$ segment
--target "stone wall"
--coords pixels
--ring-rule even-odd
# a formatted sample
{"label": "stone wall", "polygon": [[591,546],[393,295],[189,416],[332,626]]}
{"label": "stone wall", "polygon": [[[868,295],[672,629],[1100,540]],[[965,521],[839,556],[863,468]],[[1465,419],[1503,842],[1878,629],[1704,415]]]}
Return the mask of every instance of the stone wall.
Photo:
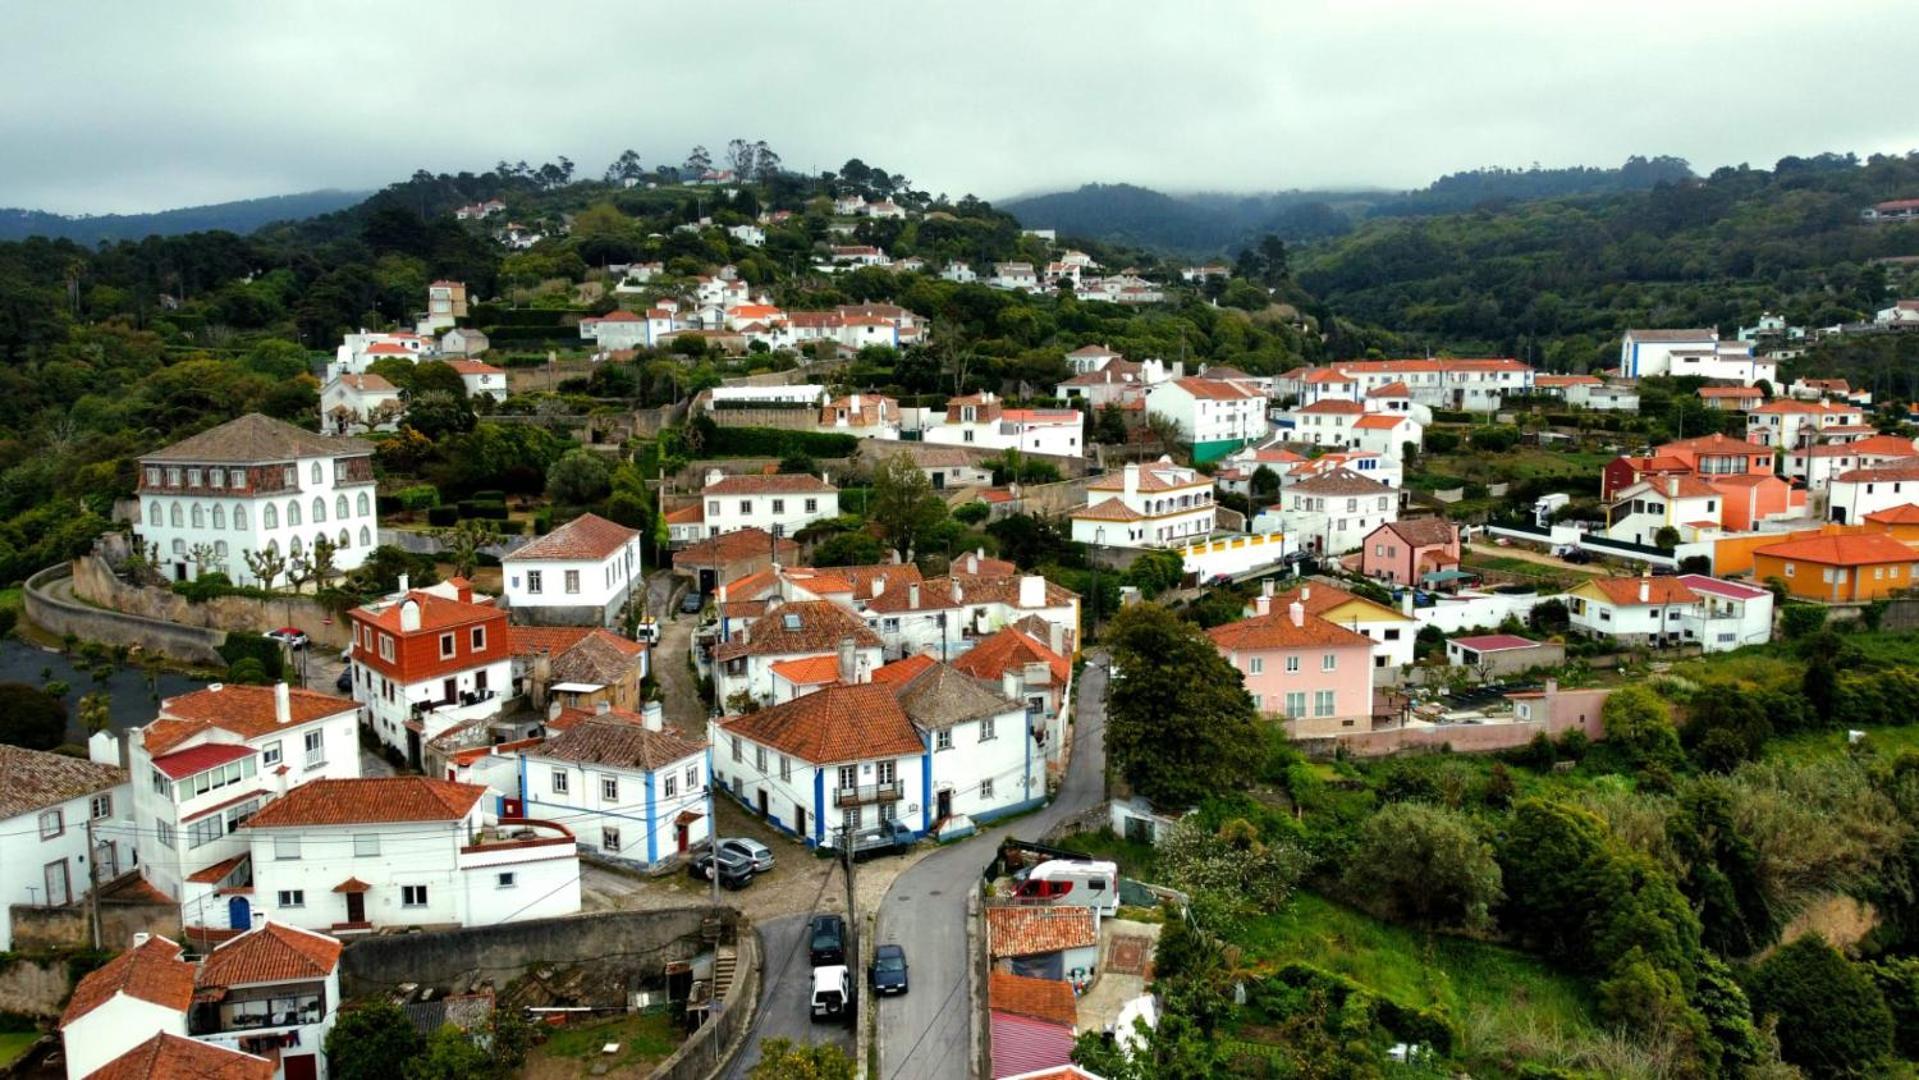
{"label": "stone wall", "polygon": [[[9,908],[13,949],[18,950],[38,950],[92,947],[91,931],[85,905],[78,903],[57,907],[17,904]],[[122,900],[103,895],[101,906],[102,941],[109,949],[116,949],[131,941],[136,933],[161,934],[179,942],[183,933],[179,905]]]}
{"label": "stone wall", "polygon": [[69,966],[65,957],[50,957],[40,958],[16,957],[0,973],[0,1011],[45,1019],[59,1018],[73,985]]}
{"label": "stone wall", "polygon": [[104,561],[89,555],[73,561],[73,586],[75,597],[91,604],[146,619],[211,630],[264,632],[290,625],[305,630],[316,644],[338,650],[349,644],[349,626],[312,599],[296,598],[265,600],[242,596],[223,596],[197,604],[163,587],[131,585],[121,580]]}
{"label": "stone wall", "polygon": [[72,598],[72,569],[66,564],[45,569],[28,579],[24,593],[24,608],[30,622],[55,635],[72,634],[80,639],[132,647],[192,664],[223,667],[225,662],[216,650],[225,639],[225,631],[198,625],[182,625],[101,608]]}

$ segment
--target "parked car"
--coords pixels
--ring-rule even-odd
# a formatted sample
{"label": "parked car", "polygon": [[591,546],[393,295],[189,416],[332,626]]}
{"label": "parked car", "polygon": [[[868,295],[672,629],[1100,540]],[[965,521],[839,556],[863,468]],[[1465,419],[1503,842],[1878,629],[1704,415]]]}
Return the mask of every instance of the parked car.
{"label": "parked car", "polygon": [[309,643],[309,636],[303,631],[294,627],[283,627],[268,632],[263,636],[280,643],[293,650],[304,649]]}
{"label": "parked car", "polygon": [[[878,823],[859,830],[851,837],[851,848],[853,856],[856,860],[870,855],[903,852],[913,847],[917,840],[916,834],[904,822],[893,820]],[[831,834],[823,846],[836,851],[842,838],[837,834]]]}
{"label": "parked car", "polygon": [[839,1018],[844,1016],[850,1003],[851,991],[848,969],[843,965],[815,967],[813,974],[813,986],[811,999],[810,1014],[814,1020]]}
{"label": "parked car", "polygon": [[702,610],[704,603],[702,595],[695,591],[690,591],[683,595],[679,608],[680,612],[687,614],[697,614]]}
{"label": "parked car", "polygon": [[872,987],[879,994],[897,993],[904,995],[908,989],[908,972],[905,954],[902,946],[895,944],[885,944],[877,947],[870,975]]}
{"label": "parked car", "polygon": [[816,968],[843,965],[845,961],[845,923],[841,916],[835,914],[815,915],[809,923],[809,941],[811,964]]}
{"label": "parked car", "polygon": [[336,689],[343,693],[351,692],[353,685],[353,670],[350,666],[342,670],[335,682]]}
{"label": "parked car", "polygon": [[635,640],[644,643],[657,645],[661,639],[661,634],[658,620],[650,615],[639,620],[636,626],[634,636]]}
{"label": "parked car", "polygon": [[719,840],[720,851],[733,854],[747,860],[755,874],[771,871],[775,865],[775,854],[765,845],[753,839],[744,837],[730,837]]}
{"label": "parked car", "polygon": [[709,881],[713,879],[716,860],[720,884],[730,890],[744,889],[751,882],[754,873],[751,861],[738,855],[722,850],[716,856],[714,850],[700,852],[689,864],[689,872],[693,877]]}

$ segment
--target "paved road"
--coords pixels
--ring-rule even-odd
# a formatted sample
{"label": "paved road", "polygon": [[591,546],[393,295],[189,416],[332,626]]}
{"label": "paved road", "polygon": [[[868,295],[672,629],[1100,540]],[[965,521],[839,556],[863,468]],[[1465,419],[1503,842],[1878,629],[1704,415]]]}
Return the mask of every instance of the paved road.
{"label": "paved road", "polygon": [[759,1015],[750,1038],[726,1075],[732,1080],[743,1077],[760,1059],[760,1047],[766,1039],[784,1038],[797,1043],[834,1043],[851,1055],[854,1051],[854,1030],[849,1023],[814,1022],[810,1016],[811,968],[805,942],[806,913],[765,920],[758,924],[766,951]]}
{"label": "paved road", "polygon": [[973,1061],[965,924],[965,895],[1007,835],[1031,842],[1060,820],[1089,808],[1102,797],[1104,698],[1107,676],[1104,653],[1088,653],[1077,692],[1073,754],[1056,801],[1037,813],[931,855],[901,875],[883,901],[879,915],[878,942],[905,944],[912,982],[910,994],[880,1001],[877,1023],[883,1039],[880,1080],[959,1080],[970,1076]]}

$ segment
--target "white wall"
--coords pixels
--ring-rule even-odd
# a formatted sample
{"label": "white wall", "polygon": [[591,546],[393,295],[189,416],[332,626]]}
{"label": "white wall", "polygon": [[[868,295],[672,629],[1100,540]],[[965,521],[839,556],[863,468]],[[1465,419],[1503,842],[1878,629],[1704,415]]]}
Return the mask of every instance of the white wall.
{"label": "white wall", "polygon": [[107,1002],[74,1021],[62,1031],[68,1080],[85,1077],[157,1034],[165,1033],[187,1038],[187,1014],[120,992]]}
{"label": "white wall", "polygon": [[[657,866],[678,854],[675,820],[682,811],[693,811],[701,816],[689,826],[689,851],[705,844],[709,833],[705,788],[706,756],[703,750],[653,772],[565,761],[540,755],[536,749],[522,753],[522,793],[525,817],[555,822],[572,830],[583,848],[628,861]],[[618,831],[618,850],[609,850],[604,842],[608,828]],[[555,776],[564,776],[564,791],[556,790]],[[607,797],[606,782],[614,783],[612,798]]]}
{"label": "white wall", "polygon": [[[510,558],[503,563],[504,590],[509,608],[565,607],[585,607],[608,608],[622,601],[633,582],[642,576],[639,536],[635,537],[601,561],[580,561]],[[577,591],[568,592],[568,571],[578,574]],[[536,593],[531,590],[531,572],[540,574],[540,591]]]}
{"label": "white wall", "polygon": [[[143,492],[140,498],[141,520],[136,532],[142,542],[159,544],[161,568],[169,579],[176,579],[182,563],[189,578],[196,574],[188,553],[199,543],[227,552],[222,568],[236,584],[257,584],[241,553],[274,547],[287,556],[297,538],[303,550],[310,550],[315,537],[322,534],[338,545],[344,529],[347,541],[334,554],[335,567],[343,573],[358,568],[379,540],[374,484],[349,485],[335,490],[333,458],[303,458],[296,464],[300,490],[273,495],[227,493],[224,497]],[[313,512],[316,498],[324,509],[324,520],[316,521]],[[215,528],[213,508],[219,506],[223,527]],[[297,506],[298,525],[291,524],[290,506]],[[201,509],[200,525],[194,526],[193,507]],[[339,516],[341,496],[346,498],[346,516]],[[267,505],[273,508],[273,527],[268,527]],[[244,527],[237,525],[236,510],[243,510]],[[173,524],[176,507],[180,524]]]}
{"label": "white wall", "polygon": [[1535,594],[1497,594],[1461,593],[1450,596],[1439,596],[1436,606],[1416,608],[1413,615],[1420,627],[1432,626],[1449,635],[1471,628],[1497,626],[1509,615],[1523,620],[1534,606],[1547,600],[1564,597]]}
{"label": "white wall", "polygon": [[788,538],[811,522],[840,515],[838,490],[821,491],[791,494],[720,495],[702,493],[705,507],[704,523],[708,537],[752,527],[771,532],[774,525],[782,526]]}
{"label": "white wall", "polygon": [[[87,827],[92,795],[69,800],[0,820],[0,905],[43,905],[48,903],[47,867],[65,866],[66,903],[75,903],[85,897],[91,885],[90,870],[93,853],[88,850]],[[98,868],[102,886],[117,872],[124,872],[133,864],[133,803],[130,784],[121,783],[96,794],[112,801],[108,815],[95,821],[96,845],[111,848],[113,865]],[[58,811],[61,831],[51,838],[42,839],[41,815]],[[0,918],[0,952],[11,949],[11,919]]]}

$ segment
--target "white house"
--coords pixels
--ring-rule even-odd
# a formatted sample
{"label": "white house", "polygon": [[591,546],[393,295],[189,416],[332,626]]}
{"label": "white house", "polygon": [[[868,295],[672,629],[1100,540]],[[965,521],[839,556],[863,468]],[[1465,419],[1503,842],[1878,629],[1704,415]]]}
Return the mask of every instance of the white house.
{"label": "white house", "polygon": [[1215,527],[1215,506],[1210,478],[1194,469],[1178,466],[1164,456],[1152,463],[1127,463],[1122,469],[1091,481],[1086,489],[1087,506],[1071,513],[1072,538],[1077,542],[1113,547],[1155,548],[1184,546],[1208,538]]}
{"label": "white house", "polygon": [[1919,326],[1919,299],[1901,299],[1889,307],[1878,310],[1875,315],[1875,323],[1879,325],[1905,328]]}
{"label": "white house", "polygon": [[1295,484],[1342,469],[1395,489],[1403,487],[1404,466],[1399,457],[1375,450],[1352,449],[1325,453],[1313,458],[1295,461],[1283,467],[1277,467],[1282,490]]}
{"label": "white house", "polygon": [[751,224],[741,224],[727,227],[726,232],[734,239],[750,247],[763,247],[766,240],[765,231],[757,225]]}
{"label": "white house", "polygon": [[1416,447],[1423,445],[1423,425],[1410,415],[1395,412],[1375,411],[1361,416],[1354,422],[1349,445],[1354,448],[1375,453],[1397,465],[1406,455],[1406,446]]}
{"label": "white house", "polygon": [[1721,341],[1715,328],[1695,329],[1630,329],[1623,335],[1619,372],[1624,378],[1635,379],[1653,376],[1696,376],[1751,386],[1761,381],[1777,384],[1777,363],[1775,359],[1755,356],[1752,341]]}
{"label": "white house", "polygon": [[949,399],[943,422],[929,427],[924,431],[924,442],[931,444],[958,445],[990,449],[1017,449],[1028,452],[1077,457],[1084,454],[1083,429],[1085,415],[1074,409],[1010,409],[992,392],[981,393]]}
{"label": "white house", "polygon": [[1173,378],[1146,388],[1145,395],[1148,414],[1163,417],[1177,425],[1182,439],[1192,443],[1194,458],[1200,461],[1212,460],[1250,442],[1263,439],[1268,431],[1265,395],[1239,382],[1193,377]]}
{"label": "white house", "polygon": [[711,537],[746,528],[758,528],[771,533],[777,531],[790,536],[814,521],[839,516],[839,490],[823,476],[789,474],[767,475],[728,475],[711,468],[701,492],[705,535]]}
{"label": "white house", "polygon": [[398,388],[377,373],[344,373],[334,376],[322,389],[320,397],[321,431],[329,434],[350,435],[368,431],[394,431],[405,408]]}
{"label": "white house", "polygon": [[1783,456],[1783,475],[1791,479],[1802,481],[1811,492],[1825,491],[1836,476],[1862,468],[1870,468],[1919,455],[1919,444],[1909,437],[1893,435],[1873,435],[1856,441],[1825,443],[1788,450]]}
{"label": "white house", "polygon": [[1652,477],[1622,489],[1611,504],[1605,535],[1609,538],[1647,546],[1655,545],[1661,529],[1670,527],[1680,534],[1682,542],[1694,538],[1700,530],[1717,530],[1721,527],[1723,495],[1709,483],[1693,475]]}
{"label": "white house", "polygon": [[140,458],[137,496],[143,510],[134,534],[142,544],[158,549],[159,568],[170,580],[189,581],[203,571],[222,570],[237,584],[260,585],[245,559],[248,552],[271,551],[287,557],[308,553],[322,536],[334,544],[333,564],[342,574],[358,568],[376,544],[377,520],[371,445],[356,439],[317,434],[257,413],[235,419]]}
{"label": "white house", "polygon": [[467,327],[456,327],[445,332],[441,337],[439,343],[439,351],[442,356],[459,356],[471,358],[482,355],[490,349],[490,342],[487,335],[478,329]]}
{"label": "white house", "polygon": [[[219,944],[205,958],[194,975],[196,991],[188,1028],[196,1041],[233,1051],[271,1057],[276,1067],[267,1073],[278,1080],[327,1079],[328,1062],[322,1050],[342,1004],[338,969],[342,946],[337,938],[271,920]],[[220,1073],[180,1075],[228,1075]]]}
{"label": "white house", "polygon": [[964,284],[973,283],[978,280],[978,275],[966,261],[954,261],[947,264],[942,270],[940,275],[943,280]]}
{"label": "white house", "polygon": [[1747,440],[1758,445],[1790,450],[1826,442],[1845,442],[1873,435],[1875,430],[1865,422],[1864,410],[1856,406],[1823,401],[1811,402],[1781,397],[1747,412]]}
{"label": "white house", "polygon": [[[160,1034],[186,1041],[188,1029],[187,1015],[195,997],[194,966],[184,960],[182,947],[166,937],[136,933],[131,947],[80,979],[60,1019],[68,1080],[93,1076],[126,1053]],[[260,1073],[235,1072],[235,1076],[253,1080]]]}
{"label": "white house", "polygon": [[647,703],[645,715],[615,710],[589,715],[520,754],[520,787],[527,817],[565,823],[583,846],[604,856],[652,868],[705,845],[712,833],[706,807],[706,744],[664,729],[659,703]]}
{"label": "white house", "polygon": [[1919,454],[1866,468],[1855,469],[1835,476],[1830,482],[1827,520],[1849,524],[1860,524],[1870,515],[1894,508],[1919,502]]}
{"label": "white house", "polygon": [[1122,354],[1103,345],[1086,345],[1065,354],[1065,358],[1076,376],[1100,370],[1112,361],[1124,358]]}
{"label": "white house", "polygon": [[790,662],[835,657],[841,682],[854,683],[883,663],[881,640],[862,619],[830,600],[786,601],[777,596],[766,601],[760,614],[745,625],[724,624],[724,637],[712,649],[714,696],[728,712],[735,712],[748,700],[763,704],[778,700],[775,666]]}
{"label": "white house", "polygon": [[1508,394],[1527,394],[1533,391],[1535,374],[1530,366],[1513,358],[1340,360],[1330,365],[1275,380],[1275,393],[1284,396],[1296,392],[1306,403],[1334,395],[1362,401],[1377,390],[1403,388],[1414,404],[1434,408],[1487,412],[1499,410]]}
{"label": "white house", "polygon": [[993,274],[987,283],[993,288],[1005,290],[1036,291],[1039,286],[1038,276],[1033,265],[1026,262],[1003,262],[994,264]]}
{"label": "white house", "polygon": [[1594,411],[1606,411],[1638,413],[1640,401],[1638,391],[1629,387],[1575,383],[1565,388],[1564,397],[1569,405]]}
{"label": "white house", "polygon": [[484,787],[416,776],[315,781],[298,788],[265,807],[242,825],[250,845],[253,895],[274,921],[337,933],[364,932],[388,928],[482,926],[578,913],[580,906],[578,854],[574,835],[562,825],[522,819],[496,820],[484,805]]}
{"label": "white house", "polygon": [[890,265],[890,258],[882,248],[871,245],[836,245],[829,248],[829,262],[836,267],[874,267]]}
{"label": "white house", "polygon": [[[0,898],[10,905],[63,907],[80,901],[97,884],[105,885],[134,863],[135,815],[127,771],[110,764],[8,745],[0,745]],[[12,949],[11,918],[0,921],[0,952]]]}
{"label": "white house", "polygon": [[467,289],[464,283],[447,280],[437,280],[429,284],[427,309],[418,321],[416,328],[419,334],[428,335],[453,327],[458,319],[468,315]]}
{"label": "white house", "polygon": [[604,316],[583,318],[578,324],[581,339],[594,342],[604,350],[624,350],[662,346],[677,327],[674,312],[657,307],[642,313],[618,309]]}
{"label": "white house", "polygon": [[476,360],[449,360],[448,365],[461,376],[468,398],[490,397],[497,401],[504,400],[508,395],[507,375],[504,369]]}
{"label": "white house", "polygon": [[640,532],[590,513],[574,519],[502,558],[506,602],[514,622],[535,625],[619,625],[636,586],[643,588]]}
{"label": "white house", "polygon": [[398,359],[417,364],[429,350],[429,338],[422,334],[407,332],[370,332],[363,330],[345,335],[326,371],[328,379],[343,373],[357,373],[365,371],[372,363],[384,359]]}
{"label": "white house", "polygon": [[1583,633],[1630,645],[1697,645],[1707,652],[1721,652],[1770,641],[1774,598],[1770,590],[1700,575],[1684,575],[1676,577],[1619,577],[1590,579],[1565,596],[1573,627]]}
{"label": "white house", "polygon": [[157,719],[128,733],[127,758],[132,782],[131,816],[141,831],[138,862],[147,885],[180,903],[185,925],[250,926],[251,903],[247,895],[217,896],[232,880],[246,845],[234,830],[262,806],[309,782],[359,776],[358,709],[351,700],[279,684],[271,687],[215,684],[161,701]]}
{"label": "white house", "polygon": [[1366,537],[1383,524],[1397,520],[1399,496],[1392,488],[1346,469],[1340,468],[1283,487],[1277,515],[1269,511],[1256,520],[1255,531],[1267,531],[1261,523],[1276,515],[1280,529],[1298,539],[1299,549],[1325,555],[1339,555],[1360,549]]}

